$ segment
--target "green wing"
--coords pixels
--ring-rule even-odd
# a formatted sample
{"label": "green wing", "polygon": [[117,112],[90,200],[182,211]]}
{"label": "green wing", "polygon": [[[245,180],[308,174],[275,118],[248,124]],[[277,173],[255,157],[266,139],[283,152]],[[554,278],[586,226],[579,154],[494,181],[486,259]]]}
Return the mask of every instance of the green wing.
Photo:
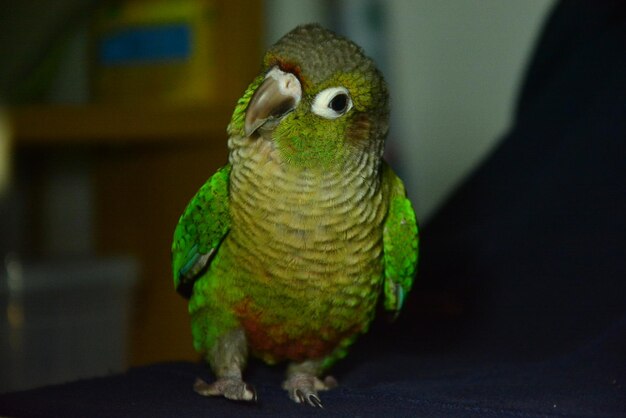
{"label": "green wing", "polygon": [[406,196],[406,192],[402,182],[385,162],[383,168],[384,183],[389,186],[389,211],[384,225],[383,238],[384,264],[384,305],[385,309],[397,315],[402,307],[406,296],[410,290],[415,276],[418,258],[418,228],[414,211],[411,202]]}
{"label": "green wing", "polygon": [[209,178],[190,202],[180,218],[174,233],[172,248],[172,265],[175,288],[182,295],[188,298],[191,294],[194,282],[210,263],[213,256],[230,228],[229,200],[228,196],[230,165],[226,165]]}

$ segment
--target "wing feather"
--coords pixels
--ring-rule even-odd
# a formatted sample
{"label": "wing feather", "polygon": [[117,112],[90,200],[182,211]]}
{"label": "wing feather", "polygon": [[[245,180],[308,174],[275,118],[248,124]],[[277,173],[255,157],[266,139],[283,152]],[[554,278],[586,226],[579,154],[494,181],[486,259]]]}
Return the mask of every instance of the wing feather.
{"label": "wing feather", "polygon": [[208,266],[230,228],[229,197],[228,197],[230,165],[226,165],[209,178],[192,199],[181,216],[175,230],[171,249],[174,284],[177,291],[186,298],[190,297],[194,282]]}
{"label": "wing feather", "polygon": [[412,286],[416,271],[418,259],[419,233],[415,214],[411,202],[407,197],[405,188],[401,180],[388,165],[384,163],[384,181],[389,187],[389,211],[384,225],[383,236],[384,266],[384,305],[385,309],[397,315],[402,308],[405,298]]}

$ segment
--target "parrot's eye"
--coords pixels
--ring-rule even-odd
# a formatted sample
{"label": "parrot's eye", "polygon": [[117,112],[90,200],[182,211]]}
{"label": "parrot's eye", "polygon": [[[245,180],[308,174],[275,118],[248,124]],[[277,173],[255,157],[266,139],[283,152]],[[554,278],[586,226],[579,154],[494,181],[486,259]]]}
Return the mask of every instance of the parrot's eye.
{"label": "parrot's eye", "polygon": [[319,92],[314,98],[312,106],[312,111],[318,115],[328,119],[334,119],[339,117],[346,113],[351,109],[353,104],[347,89],[343,87],[332,87]]}
{"label": "parrot's eye", "polygon": [[340,93],[335,96],[334,97],[330,102],[328,106],[333,110],[338,113],[344,113],[347,108],[349,98],[348,98],[347,94]]}

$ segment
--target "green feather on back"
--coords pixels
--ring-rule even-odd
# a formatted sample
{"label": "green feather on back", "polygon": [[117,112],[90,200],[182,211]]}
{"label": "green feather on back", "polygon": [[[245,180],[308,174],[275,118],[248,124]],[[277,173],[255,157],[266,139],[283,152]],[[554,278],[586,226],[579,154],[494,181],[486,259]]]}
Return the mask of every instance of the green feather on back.
{"label": "green feather on back", "polygon": [[223,239],[227,234],[230,228],[229,197],[228,198],[230,166],[229,163],[211,176],[192,199],[180,218],[174,233],[172,248],[172,261],[174,284],[177,291],[182,295],[189,299],[195,281],[209,264]]}

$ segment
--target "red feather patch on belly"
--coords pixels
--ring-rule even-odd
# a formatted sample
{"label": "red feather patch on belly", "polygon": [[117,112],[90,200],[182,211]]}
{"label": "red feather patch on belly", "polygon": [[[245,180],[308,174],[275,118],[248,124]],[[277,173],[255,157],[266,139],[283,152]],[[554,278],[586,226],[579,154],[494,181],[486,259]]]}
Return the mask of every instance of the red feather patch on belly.
{"label": "red feather patch on belly", "polygon": [[260,309],[254,307],[250,298],[246,298],[234,307],[241,324],[245,331],[248,344],[254,354],[269,363],[274,363],[285,360],[300,362],[309,359],[319,359],[331,354],[343,339],[361,331],[361,326],[353,326],[348,329],[340,330],[325,325],[313,330],[302,323],[286,322],[279,322],[279,319],[272,315],[264,315]]}

